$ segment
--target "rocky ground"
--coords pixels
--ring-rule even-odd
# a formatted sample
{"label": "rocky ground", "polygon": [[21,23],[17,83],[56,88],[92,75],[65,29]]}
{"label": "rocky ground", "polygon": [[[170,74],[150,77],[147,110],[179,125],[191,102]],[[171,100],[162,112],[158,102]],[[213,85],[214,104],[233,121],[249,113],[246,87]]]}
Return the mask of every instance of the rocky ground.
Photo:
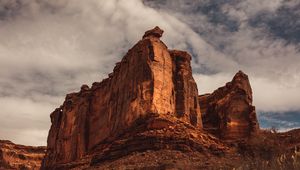
{"label": "rocky ground", "polygon": [[284,133],[277,133],[273,131],[259,131],[256,135],[246,139],[238,140],[225,140],[217,138],[209,133],[205,131],[200,130],[182,122],[177,122],[171,118],[167,118],[168,121],[154,116],[143,119],[125,133],[117,138],[113,139],[113,142],[104,142],[98,145],[93,152],[88,153],[88,155],[79,160],[70,163],[57,165],[56,169],[85,169],[89,170],[102,169],[197,169],[231,169],[239,169],[243,170],[256,169],[286,169],[293,170],[299,169],[300,161],[300,157],[298,147],[300,147],[300,130],[296,130]]}
{"label": "rocky ground", "polygon": [[[64,164],[59,164],[53,169],[72,169],[76,170],[83,169],[89,170],[102,169],[147,169],[163,169],[161,170],[170,169],[227,169],[239,169],[243,170],[256,169],[276,169],[296,170],[300,168],[300,129],[291,131],[284,133],[279,133],[269,130],[262,130],[250,138],[239,140],[224,140],[216,137],[205,131],[195,128],[191,125],[176,121],[176,119],[169,118],[165,119],[157,117],[154,115],[139,120],[134,126],[130,128],[123,134],[113,140],[113,142],[104,142],[100,144],[90,153],[78,160]],[[1,141],[0,148],[1,154],[0,169],[39,169],[43,155],[45,151],[45,147],[33,147],[16,145],[8,141]]]}
{"label": "rocky ground", "polygon": [[32,170],[36,170],[40,169],[41,163],[46,151],[46,147],[36,147],[30,146],[18,145],[6,140],[0,140],[0,169],[13,169]]}

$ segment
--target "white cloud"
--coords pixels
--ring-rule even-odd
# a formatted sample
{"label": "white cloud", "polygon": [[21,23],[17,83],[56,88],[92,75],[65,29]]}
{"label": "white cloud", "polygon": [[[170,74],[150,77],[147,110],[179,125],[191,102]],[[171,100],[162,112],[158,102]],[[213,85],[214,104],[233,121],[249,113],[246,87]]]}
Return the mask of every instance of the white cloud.
{"label": "white cloud", "polygon": [[21,129],[23,130],[17,129],[0,129],[1,138],[7,140],[9,139],[10,140],[17,144],[35,146],[45,146],[45,141],[47,138],[48,134],[48,130],[44,128],[45,129]]}
{"label": "white cloud", "polygon": [[222,6],[222,11],[231,17],[233,17],[241,22],[241,21],[245,21],[256,15],[261,12],[274,12],[283,4],[284,0],[244,0],[242,1],[241,1],[235,5],[230,4],[226,4]]}
{"label": "white cloud", "polygon": [[194,74],[193,76],[198,86],[198,90],[200,94],[211,93],[218,88],[223,86],[233,78],[234,74],[235,73],[230,74],[226,73],[221,73],[212,75],[198,74]]}
{"label": "white cloud", "polygon": [[289,85],[281,84],[276,81],[269,80],[264,78],[257,78],[253,77],[255,78],[251,78],[251,82],[253,90],[254,98],[254,103],[259,111],[270,112],[270,111],[277,112],[284,112],[289,111],[300,110],[300,106],[299,103],[300,99],[300,95],[298,94],[299,90],[299,86],[297,87],[290,87]]}
{"label": "white cloud", "polygon": [[[248,74],[250,82],[253,92],[253,104],[255,105],[258,112],[284,112],[291,111],[300,110],[300,106],[299,103],[300,99],[299,90],[299,86],[291,87],[293,86],[286,85],[273,80],[267,79],[263,77],[258,77],[254,75]],[[220,74],[208,75],[198,74],[194,74],[194,78],[198,85],[199,93],[203,94],[206,93],[211,93],[219,87],[224,86],[227,82],[231,81],[235,73],[218,73]]]}
{"label": "white cloud", "polygon": [[1,109],[0,129],[1,139],[8,139],[12,140],[17,143],[31,145],[45,145],[47,135],[50,122],[50,114],[55,106],[55,102],[62,102],[62,98],[58,97],[54,97],[43,95],[39,95],[36,99],[28,97],[29,98],[7,97],[0,97]]}

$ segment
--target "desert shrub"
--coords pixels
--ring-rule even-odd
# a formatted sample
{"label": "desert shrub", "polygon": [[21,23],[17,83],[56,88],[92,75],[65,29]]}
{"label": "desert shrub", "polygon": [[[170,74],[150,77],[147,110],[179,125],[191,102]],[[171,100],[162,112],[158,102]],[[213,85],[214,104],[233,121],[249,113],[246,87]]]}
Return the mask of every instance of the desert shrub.
{"label": "desert shrub", "polygon": [[262,160],[268,161],[276,157],[280,156],[281,152],[282,152],[281,145],[280,141],[276,139],[276,134],[270,133],[266,133],[262,134],[259,134],[250,138],[246,141],[241,141],[238,145],[238,152],[242,155],[246,157],[254,158],[258,158]]}
{"label": "desert shrub", "polygon": [[245,170],[250,169],[255,169],[259,170],[261,169],[284,170],[300,170],[300,149],[296,147],[294,150],[288,150],[286,145],[282,141],[274,128],[268,131],[264,131],[257,135],[246,141],[240,142],[238,146],[238,151],[244,158],[243,165],[239,165],[237,169]]}
{"label": "desert shrub", "polygon": [[296,146],[294,152],[291,157],[293,162],[293,167],[296,169],[300,169],[300,149],[297,147]]}

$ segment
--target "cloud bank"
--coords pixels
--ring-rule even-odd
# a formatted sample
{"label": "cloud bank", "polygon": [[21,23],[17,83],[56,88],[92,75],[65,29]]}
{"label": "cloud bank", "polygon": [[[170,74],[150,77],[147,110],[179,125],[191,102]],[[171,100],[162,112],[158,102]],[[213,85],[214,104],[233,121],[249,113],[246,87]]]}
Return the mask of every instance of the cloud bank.
{"label": "cloud bank", "polygon": [[62,103],[66,93],[78,91],[82,84],[90,84],[94,81],[101,81],[111,71],[115,63],[121,59],[130,47],[139,40],[145,31],[158,25],[166,31],[162,39],[170,48],[188,50],[193,56],[193,69],[200,93],[211,92],[218,87],[223,85],[233,77],[234,73],[241,69],[249,75],[253,87],[255,104],[260,111],[281,111],[300,110],[300,105],[296,102],[300,100],[300,75],[299,41],[290,41],[274,32],[272,28],[268,27],[269,21],[281,19],[270,14],[284,15],[277,11],[283,7],[289,9],[292,2],[264,0],[264,4],[257,0],[239,1],[235,0],[221,1],[214,0],[204,1],[194,1],[168,0],[164,1],[116,0],[107,1],[103,0],[2,0],[0,6],[0,103],[2,110],[0,114],[0,137],[19,143],[33,145],[45,145],[50,122],[49,114]]}

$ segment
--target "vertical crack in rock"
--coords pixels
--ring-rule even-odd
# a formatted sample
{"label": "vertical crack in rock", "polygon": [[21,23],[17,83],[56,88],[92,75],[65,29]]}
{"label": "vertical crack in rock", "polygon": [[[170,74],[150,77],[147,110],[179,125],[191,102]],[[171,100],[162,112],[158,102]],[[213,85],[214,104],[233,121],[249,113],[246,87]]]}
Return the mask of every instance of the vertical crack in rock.
{"label": "vertical crack in rock", "polygon": [[174,65],[175,66],[173,72],[173,80],[175,87],[175,94],[176,102],[175,106],[177,117],[182,118],[189,122],[193,125],[202,126],[202,121],[198,99],[198,91],[197,86],[192,76],[192,72],[190,63],[191,59],[191,57],[187,52],[183,51],[175,50],[171,50],[170,53],[173,59]]}

